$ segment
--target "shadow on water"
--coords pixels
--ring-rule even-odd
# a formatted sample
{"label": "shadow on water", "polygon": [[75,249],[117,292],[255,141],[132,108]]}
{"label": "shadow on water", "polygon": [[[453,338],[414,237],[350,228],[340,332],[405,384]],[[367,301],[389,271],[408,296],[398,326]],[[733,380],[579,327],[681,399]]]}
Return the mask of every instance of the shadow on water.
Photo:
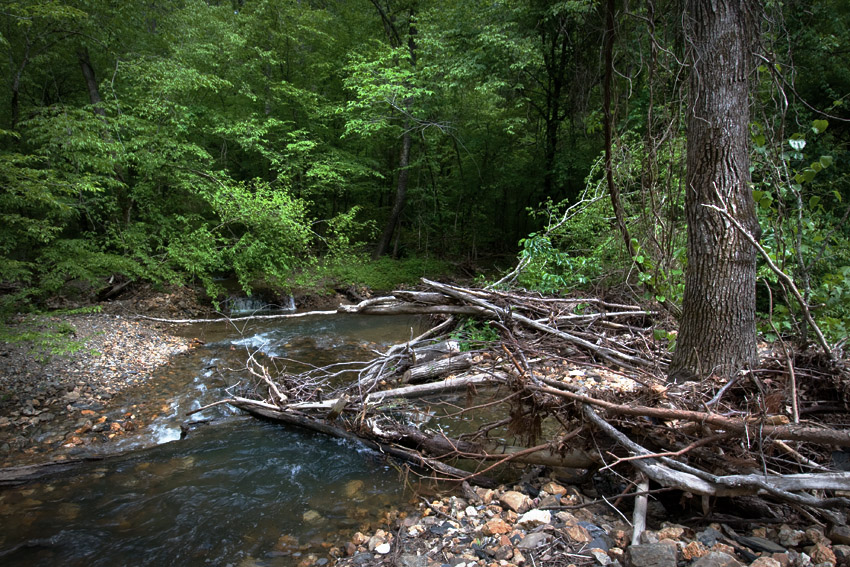
{"label": "shadow on water", "polygon": [[365,529],[391,506],[402,504],[405,497],[399,475],[381,456],[352,443],[242,417],[224,405],[200,413],[196,419],[226,419],[216,425],[202,428],[176,443],[186,412],[226,396],[224,389],[241,378],[238,371],[249,352],[293,358],[316,365],[351,359],[418,333],[417,319],[348,316],[260,324],[238,329],[228,325],[197,327],[185,332],[202,338],[207,345],[175,360],[144,388],[116,402],[121,411],[151,411],[150,426],[117,446],[122,449],[148,447],[112,459],[77,467],[75,475],[3,490],[0,495],[0,561],[4,566],[193,565],[295,565],[302,555],[359,529]]}

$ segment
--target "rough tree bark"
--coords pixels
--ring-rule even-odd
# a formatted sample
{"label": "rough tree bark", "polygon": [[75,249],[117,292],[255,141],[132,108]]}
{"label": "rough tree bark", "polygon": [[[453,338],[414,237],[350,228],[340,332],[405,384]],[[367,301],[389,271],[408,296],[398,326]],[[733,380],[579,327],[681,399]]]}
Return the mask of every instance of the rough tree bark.
{"label": "rough tree bark", "polygon": [[755,311],[756,250],[722,215],[706,206],[714,205],[726,210],[752,234],[759,235],[759,229],[749,183],[748,133],[748,77],[750,66],[750,49],[757,31],[756,4],[753,0],[689,0],[686,5],[686,25],[693,52],[688,120],[686,214],[688,223],[685,292],[677,348],[668,372],[673,381],[696,379],[712,374],[730,376],[742,368],[757,362]]}

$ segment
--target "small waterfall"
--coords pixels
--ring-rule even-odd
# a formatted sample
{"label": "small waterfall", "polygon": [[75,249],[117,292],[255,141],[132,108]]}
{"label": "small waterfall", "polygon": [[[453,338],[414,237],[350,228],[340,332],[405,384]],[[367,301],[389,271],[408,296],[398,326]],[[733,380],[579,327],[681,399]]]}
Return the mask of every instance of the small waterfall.
{"label": "small waterfall", "polygon": [[290,295],[285,298],[285,305],[274,304],[270,303],[259,297],[230,297],[225,303],[227,309],[231,316],[240,315],[248,315],[262,312],[281,311],[295,311],[296,307],[294,297]]}

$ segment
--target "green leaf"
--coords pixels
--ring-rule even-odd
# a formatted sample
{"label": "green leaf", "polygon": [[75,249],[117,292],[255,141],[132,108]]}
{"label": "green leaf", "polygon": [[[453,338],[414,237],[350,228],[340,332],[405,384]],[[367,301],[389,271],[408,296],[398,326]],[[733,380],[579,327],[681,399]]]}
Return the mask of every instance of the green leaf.
{"label": "green leaf", "polygon": [[820,157],[819,161],[821,166],[824,168],[831,166],[833,163],[833,157],[828,155],[825,155]]}
{"label": "green leaf", "polygon": [[820,133],[824,132],[827,128],[829,124],[827,120],[814,120],[812,124],[812,128],[815,133]]}
{"label": "green leaf", "polygon": [[806,140],[795,133],[795,136],[788,140],[789,145],[796,151],[800,151],[804,149],[806,145]]}
{"label": "green leaf", "polygon": [[809,203],[809,207],[813,209],[813,208],[817,207],[821,200],[822,199],[818,196],[812,196],[810,199]]}

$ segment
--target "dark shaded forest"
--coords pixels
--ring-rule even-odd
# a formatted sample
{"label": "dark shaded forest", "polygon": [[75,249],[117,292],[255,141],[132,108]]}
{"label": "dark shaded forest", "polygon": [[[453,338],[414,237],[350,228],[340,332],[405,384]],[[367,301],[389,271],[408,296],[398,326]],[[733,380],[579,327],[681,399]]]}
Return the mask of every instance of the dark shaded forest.
{"label": "dark shaded forest", "polygon": [[[246,292],[261,285],[287,289],[328,278],[348,283],[368,282],[367,272],[383,269],[417,278],[452,264],[466,267],[470,276],[499,257],[504,281],[546,293],[566,293],[579,287],[622,287],[677,311],[684,295],[687,223],[685,214],[690,63],[694,46],[679,2],[375,0],[370,1],[172,0],[142,2],[48,1],[0,2],[3,95],[0,110],[0,298],[5,313],[74,292],[107,296],[126,283],[198,284],[213,298],[222,296],[222,278],[234,278]],[[765,337],[809,334],[805,313],[811,308],[829,341],[843,340],[850,311],[850,182],[847,169],[850,113],[850,7],[841,1],[781,1],[761,7],[749,58],[749,169],[762,246],[778,269],[794,278],[806,308],[795,298],[786,282],[759,257],[757,301]]]}

